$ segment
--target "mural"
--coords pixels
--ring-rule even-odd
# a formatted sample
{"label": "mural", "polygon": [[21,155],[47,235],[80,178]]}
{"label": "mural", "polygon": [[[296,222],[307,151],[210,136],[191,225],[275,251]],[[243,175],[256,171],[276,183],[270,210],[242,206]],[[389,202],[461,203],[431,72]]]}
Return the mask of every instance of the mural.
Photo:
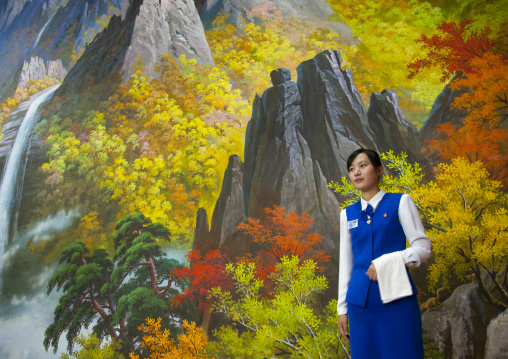
{"label": "mural", "polygon": [[426,358],[502,358],[508,350],[508,205],[507,182],[508,7],[505,0],[370,0],[4,0],[0,5],[0,162],[3,176],[0,187],[0,357],[5,358],[261,358],[270,357],[349,358],[349,347],[337,330],[336,300],[339,257],[339,212],[360,196],[346,179],[346,157],[360,146],[380,151],[387,171],[381,186],[388,190],[412,195],[433,245],[432,260],[411,272],[419,289]]}

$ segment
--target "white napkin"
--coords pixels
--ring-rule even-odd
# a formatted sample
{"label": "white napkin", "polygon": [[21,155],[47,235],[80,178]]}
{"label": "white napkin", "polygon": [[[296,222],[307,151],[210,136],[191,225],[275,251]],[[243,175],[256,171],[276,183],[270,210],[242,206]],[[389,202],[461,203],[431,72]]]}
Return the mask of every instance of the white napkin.
{"label": "white napkin", "polygon": [[385,254],[372,261],[376,269],[381,299],[385,304],[398,299],[412,295],[413,293],[401,252],[393,252],[391,253]]}

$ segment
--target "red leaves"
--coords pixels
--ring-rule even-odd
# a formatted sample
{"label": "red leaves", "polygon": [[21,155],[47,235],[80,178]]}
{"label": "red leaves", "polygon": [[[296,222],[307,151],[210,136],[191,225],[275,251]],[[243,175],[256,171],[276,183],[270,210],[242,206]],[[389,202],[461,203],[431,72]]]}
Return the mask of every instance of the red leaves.
{"label": "red leaves", "polygon": [[[246,223],[242,223],[237,227],[251,237],[253,241],[262,247],[255,257],[251,253],[234,261],[245,262],[256,261],[257,276],[264,280],[275,271],[276,266],[284,256],[298,256],[302,264],[306,259],[311,259],[318,263],[327,263],[330,259],[323,250],[319,251],[313,248],[322,241],[322,236],[317,233],[307,233],[315,222],[306,211],[300,215],[294,212],[286,213],[285,207],[274,206],[274,209],[266,208],[266,218],[262,220],[251,218],[247,218]],[[210,304],[208,297],[210,289],[220,286],[223,291],[233,291],[233,285],[231,277],[226,273],[226,266],[231,260],[219,250],[215,250],[208,253],[203,257],[198,250],[192,250],[186,256],[191,265],[182,268],[173,270],[173,275],[178,282],[189,281],[188,285],[184,292],[171,299],[171,305],[176,306],[188,300],[197,303],[199,310],[203,310],[206,304]],[[271,285],[270,281],[265,281],[265,288],[268,294]]]}
{"label": "red leaves", "polygon": [[469,36],[466,36],[466,28],[473,20],[463,20],[458,24],[454,22],[444,22],[437,28],[441,33],[428,37],[424,34],[416,41],[422,44],[422,48],[427,51],[427,56],[423,59],[418,59],[407,66],[410,73],[407,78],[412,78],[426,68],[438,65],[444,71],[440,81],[444,82],[460,70],[465,74],[470,73],[474,73],[475,69],[470,65],[470,60],[476,57],[480,57],[495,45],[495,41],[488,38],[489,33],[487,31]]}
{"label": "red leaves", "polygon": [[256,259],[260,277],[264,279],[275,270],[275,265],[280,262],[284,256],[298,256],[301,262],[307,259],[311,259],[318,263],[328,262],[331,258],[325,254],[325,251],[318,251],[314,247],[321,242],[322,236],[317,233],[304,234],[311,228],[314,221],[306,211],[299,215],[295,212],[287,213],[285,207],[274,206],[273,209],[269,208],[264,209],[267,215],[263,221],[253,218],[247,218],[246,223],[242,223],[237,227],[251,237],[253,242],[261,245],[261,249]]}
{"label": "red leaves", "polygon": [[180,269],[174,269],[173,274],[179,282],[186,280],[190,283],[184,291],[172,300],[171,305],[174,306],[188,300],[196,302],[199,306],[199,310],[203,309],[204,304],[208,302],[207,298],[209,290],[220,285],[224,291],[232,289],[232,281],[226,270],[226,264],[230,262],[229,257],[218,250],[211,251],[203,257],[200,255],[198,250],[192,250],[187,254],[186,258],[190,262],[190,266],[186,266]]}

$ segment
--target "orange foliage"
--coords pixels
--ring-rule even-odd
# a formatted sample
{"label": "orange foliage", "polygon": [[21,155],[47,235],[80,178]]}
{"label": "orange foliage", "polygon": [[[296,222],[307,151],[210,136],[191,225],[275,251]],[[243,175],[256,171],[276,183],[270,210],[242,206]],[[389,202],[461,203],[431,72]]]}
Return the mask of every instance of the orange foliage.
{"label": "orange foliage", "polygon": [[[160,325],[161,318],[155,320],[147,317],[146,322],[137,328],[145,333],[139,348],[147,348],[150,354],[149,358],[158,359],[168,359],[172,358],[189,359],[208,358],[204,352],[208,344],[208,338],[201,328],[197,328],[194,322],[183,321],[182,326],[185,332],[178,336],[176,346],[174,340],[169,337],[170,333],[166,328],[163,332]],[[139,359],[139,356],[132,353],[129,354],[130,359]]]}
{"label": "orange foliage", "polygon": [[469,62],[472,70],[463,77],[454,80],[451,85],[453,89],[461,89],[465,88],[470,90],[454,100],[453,106],[460,109],[465,109],[469,114],[465,121],[475,121],[488,122],[491,129],[496,127],[507,118],[508,100],[507,101],[508,86],[508,57],[502,54],[498,54],[491,51],[487,51],[480,56],[472,58]]}
{"label": "orange foliage", "polygon": [[466,29],[472,20],[465,20],[457,24],[452,22],[439,25],[440,34],[429,37],[423,36],[418,40],[427,51],[427,58],[418,60],[407,66],[410,71],[409,77],[413,77],[424,69],[434,66],[442,67],[443,73],[441,80],[444,81],[460,70],[461,74],[451,83],[451,87],[456,90],[465,90],[462,95],[455,98],[452,107],[466,111],[467,115],[461,127],[457,128],[449,124],[440,125],[438,131],[443,133],[447,136],[442,140],[434,140],[429,143],[430,148],[438,150],[440,156],[444,159],[451,159],[458,156],[466,158],[471,163],[482,161],[485,167],[491,174],[493,179],[501,180],[508,186],[508,173],[505,165],[508,161],[506,149],[507,130],[502,126],[508,115],[508,102],[507,98],[508,88],[508,57],[504,54],[494,52],[496,41],[489,38],[489,30],[467,36]]}
{"label": "orange foliage", "polygon": [[185,280],[189,282],[189,286],[181,293],[176,297],[172,297],[172,305],[175,306],[186,301],[192,301],[198,303],[199,310],[204,309],[204,304],[208,302],[209,290],[219,286],[224,290],[230,290],[232,287],[232,280],[226,271],[226,265],[229,261],[228,256],[222,253],[218,250],[211,251],[203,257],[200,255],[198,250],[192,250],[185,256],[190,263],[190,266],[185,266],[180,269],[176,267],[173,271],[173,275],[180,281]]}
{"label": "orange foliage", "polygon": [[[256,259],[258,263],[256,266],[261,272],[257,274],[263,279],[275,271],[275,267],[285,256],[289,257],[296,256],[299,258],[301,263],[309,258],[317,263],[324,263],[329,261],[330,257],[325,254],[325,251],[318,251],[314,247],[322,241],[322,235],[315,233],[304,234],[311,228],[314,221],[306,211],[299,215],[294,212],[287,213],[286,208],[275,205],[273,209],[269,208],[264,209],[267,215],[266,219],[262,220],[251,218],[247,218],[246,222],[240,224],[238,228],[243,231],[253,239],[253,242],[260,245],[261,249]],[[321,267],[321,271],[325,268]]]}
{"label": "orange foliage", "polygon": [[468,121],[461,127],[457,128],[448,123],[439,125],[437,131],[445,134],[447,136],[442,140],[434,140],[429,143],[430,148],[438,150],[440,156],[444,159],[452,159],[456,157],[466,157],[471,164],[480,160],[491,174],[492,179],[502,180],[507,185],[508,175],[508,171],[505,165],[508,161],[508,157],[505,152],[501,150],[500,144],[508,138],[508,132],[504,129],[492,129],[484,128],[482,122]]}

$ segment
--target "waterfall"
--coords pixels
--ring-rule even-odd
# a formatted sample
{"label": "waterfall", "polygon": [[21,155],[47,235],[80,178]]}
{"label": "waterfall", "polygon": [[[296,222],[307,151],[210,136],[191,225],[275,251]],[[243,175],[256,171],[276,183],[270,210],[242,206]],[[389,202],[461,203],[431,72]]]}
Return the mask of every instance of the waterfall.
{"label": "waterfall", "polygon": [[48,26],[54,15],[54,13],[45,24],[42,29],[41,29],[33,46],[33,50],[36,47],[39,41],[47,26]]}
{"label": "waterfall", "polygon": [[[0,293],[1,291],[1,276],[4,259],[4,251],[7,244],[11,214],[14,202],[16,198],[15,194],[18,181],[18,175],[20,171],[20,165],[24,164],[23,159],[28,142],[37,118],[37,112],[40,105],[49,100],[54,92],[60,85],[56,85],[41,92],[39,96],[31,103],[18,130],[16,137],[6,162],[4,169],[2,181],[0,185]],[[20,188],[18,193],[22,193]]]}

